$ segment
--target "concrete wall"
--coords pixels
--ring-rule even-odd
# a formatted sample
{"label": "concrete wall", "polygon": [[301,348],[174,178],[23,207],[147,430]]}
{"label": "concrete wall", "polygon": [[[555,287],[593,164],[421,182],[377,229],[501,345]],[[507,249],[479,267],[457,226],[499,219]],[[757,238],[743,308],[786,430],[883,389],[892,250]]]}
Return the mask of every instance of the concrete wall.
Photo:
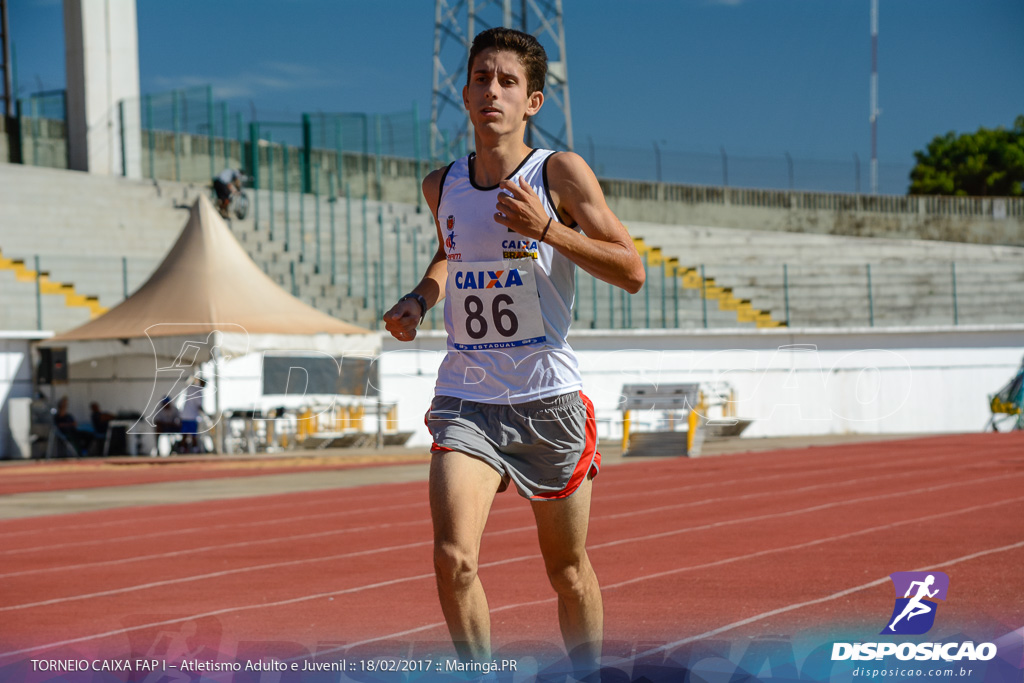
{"label": "concrete wall", "polygon": [[693,225],[865,237],[908,238],[986,244],[1024,246],[1024,198],[1001,198],[852,195],[734,188],[679,186],[633,181],[601,180],[610,206],[621,219],[680,225]]}
{"label": "concrete wall", "polygon": [[8,139],[7,120],[6,116],[0,116],[0,162],[9,162],[12,156],[10,146]]}
{"label": "concrete wall", "polygon": [[41,338],[40,333],[0,332],[0,459],[15,457],[29,457],[22,450],[27,448],[28,424],[15,425],[15,431],[21,431],[16,440],[12,431],[10,421],[10,399],[30,399],[32,395],[32,374],[30,345],[33,340]]}
{"label": "concrete wall", "polygon": [[[66,45],[67,111],[70,144],[68,160],[69,168],[106,175],[121,175],[125,170],[128,177],[140,178],[139,151],[139,79],[137,26],[135,0],[107,0],[101,3],[88,0],[64,0],[64,24]],[[126,133],[122,136],[122,123]]]}
{"label": "concrete wall", "polygon": [[[746,437],[856,433],[888,434],[981,432],[990,417],[987,399],[1010,379],[1024,356],[1024,325],[946,328],[818,330],[605,331],[572,332],[570,340],[578,354],[586,394],[594,401],[601,440],[618,442],[622,433],[619,399],[623,383],[729,382],[735,390],[738,416],[755,420]],[[413,344],[400,344],[387,335],[379,362],[381,401],[398,405],[399,429],[413,431],[412,446],[427,447],[430,439],[422,424],[446,345],[443,332],[421,332]],[[98,400],[106,410],[137,409],[153,391],[153,360],[125,358],[117,364],[124,383],[109,380],[109,367],[95,367],[96,380],[88,378],[88,368],[77,368],[75,385],[58,388],[57,394],[71,396],[71,412],[83,420],[90,400]],[[7,397],[31,396],[27,337],[9,334],[0,343],[0,458],[11,452],[6,419]],[[235,361],[221,373],[223,408],[254,408],[261,386],[259,353]],[[634,430],[663,429],[660,413],[633,414]]]}
{"label": "concrete wall", "polygon": [[[66,134],[66,126],[63,121],[48,119],[35,119],[23,118],[21,129],[21,147],[24,164],[33,166],[64,169],[68,167],[68,156]],[[0,161],[6,161],[10,156],[1,156]]]}
{"label": "concrete wall", "polygon": [[[997,392],[1014,374],[1024,354],[1024,325],[1002,327],[830,330],[688,331],[572,331],[569,338],[579,357],[585,392],[594,401],[601,439],[621,440],[620,392],[624,383],[730,382],[736,392],[738,416],[755,419],[745,437],[855,433],[945,433],[981,431],[989,418],[988,395]],[[444,334],[422,332],[413,344],[401,344],[386,336],[381,363],[382,400],[399,402],[399,429],[415,431],[412,444],[425,446],[430,443],[422,419],[433,392],[437,369],[444,353]],[[653,428],[658,415],[634,416],[636,429]]]}

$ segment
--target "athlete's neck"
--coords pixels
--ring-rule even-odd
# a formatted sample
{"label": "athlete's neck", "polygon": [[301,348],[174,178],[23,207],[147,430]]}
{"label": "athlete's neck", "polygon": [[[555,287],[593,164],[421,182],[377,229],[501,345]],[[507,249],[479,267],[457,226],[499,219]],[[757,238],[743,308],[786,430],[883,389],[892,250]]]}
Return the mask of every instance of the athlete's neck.
{"label": "athlete's neck", "polygon": [[532,149],[524,143],[521,138],[508,144],[501,144],[490,146],[481,143],[479,136],[476,137],[476,156],[474,162],[474,181],[478,186],[485,187],[495,186],[517,169]]}

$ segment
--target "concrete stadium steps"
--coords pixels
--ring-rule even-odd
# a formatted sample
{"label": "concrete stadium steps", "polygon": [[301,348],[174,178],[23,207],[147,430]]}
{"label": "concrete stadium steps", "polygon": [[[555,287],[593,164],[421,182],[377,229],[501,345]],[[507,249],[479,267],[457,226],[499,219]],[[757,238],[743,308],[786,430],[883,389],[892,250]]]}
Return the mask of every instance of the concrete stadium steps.
{"label": "concrete stadium steps", "polygon": [[[332,203],[328,197],[319,197],[320,219],[319,242],[316,226],[317,197],[307,195],[301,205],[297,194],[289,197],[287,209],[288,223],[285,231],[285,206],[283,193],[275,192],[273,202],[273,233],[270,222],[270,192],[250,192],[260,202],[259,219],[253,226],[231,226],[247,252],[274,281],[306,302],[331,315],[374,328],[379,327],[380,307],[384,310],[419,281],[423,270],[436,250],[436,233],[431,215],[417,213],[414,206],[339,198]],[[330,207],[334,207],[333,283],[332,278]],[[374,268],[383,282],[375,285]],[[316,259],[318,243],[320,248],[319,268]],[[366,226],[363,230],[364,210]]]}
{"label": "concrete stadium steps", "polygon": [[[96,298],[101,308],[108,309],[123,301],[126,275],[129,294],[147,280],[179,235],[188,220],[187,209],[199,194],[209,190],[197,184],[146,181],[11,164],[0,164],[0,203],[3,219],[0,223],[0,247],[6,257],[20,259],[33,269],[38,256],[40,270],[48,272],[51,280],[72,285],[76,294]],[[45,315],[47,329],[61,331],[85,322],[78,313]],[[29,292],[34,307],[35,287]]]}
{"label": "concrete stadium steps", "polygon": [[968,261],[1021,263],[1024,259],[1024,248],[922,240],[866,238],[723,228],[667,225],[631,221],[627,226],[633,238],[640,238],[653,247],[660,247],[666,257],[679,257],[681,264],[687,266],[716,263],[803,263],[820,260],[836,263],[896,262],[925,260],[932,261],[963,262]]}
{"label": "concrete stadium steps", "polygon": [[[871,294],[874,300],[876,322],[895,316],[908,323],[935,324],[936,320],[953,322],[954,290],[950,264],[908,264],[903,266],[873,265],[871,272]],[[867,267],[861,266],[822,266],[791,267],[788,280],[788,299],[791,325],[808,324],[808,319],[823,324],[836,321],[828,315],[829,308],[841,311],[859,308],[868,309]],[[1024,267],[1006,263],[987,264],[975,263],[956,267],[956,285],[957,321],[1012,318],[1024,319]],[[784,318],[787,293],[781,273],[752,268],[757,273],[745,273],[742,267],[707,266],[705,272],[716,274],[719,280],[732,282],[734,295],[752,300],[756,307],[777,311]]]}
{"label": "concrete stadium steps", "polygon": [[35,281],[18,281],[12,271],[0,271],[0,329],[13,330],[66,330],[85,323],[93,318],[92,307],[86,302],[69,307],[63,294],[44,294],[37,298]]}
{"label": "concrete stadium steps", "polygon": [[[867,264],[799,264],[789,265],[785,272],[781,266],[741,266],[712,264],[705,266],[705,272],[720,278],[726,278],[735,286],[772,287],[781,288],[788,281],[790,286],[817,286],[830,284],[848,286],[867,283]],[[873,284],[928,284],[945,283],[951,288],[954,274],[953,264],[947,263],[926,263],[916,262],[901,264],[871,264],[871,279]],[[996,285],[1003,282],[1010,287],[1024,283],[1024,264],[1000,263],[956,263],[955,275],[958,288],[967,285]]]}
{"label": "concrete stadium steps", "polygon": [[[648,283],[638,295],[628,296],[578,270],[574,328],[641,327],[730,328],[778,325],[786,321],[782,263],[788,264],[790,326],[867,325],[870,319],[865,264],[870,262],[875,325],[952,323],[952,262],[956,263],[959,323],[1018,322],[1024,318],[1024,248],[662,225],[630,222],[631,235],[641,238],[648,264]],[[163,258],[187,220],[186,208],[206,186],[107,178],[72,172],[0,164],[0,249],[34,266],[35,255],[54,281],[75,283],[76,291],[96,295],[103,306],[112,307],[124,298],[124,266],[127,262],[129,293],[145,281]],[[283,192],[273,194],[274,235],[270,235],[271,193],[249,189],[250,209],[247,221],[230,220],[230,228],[259,267],[286,290],[295,292],[300,299],[327,313],[370,328],[381,329],[380,315],[400,296],[413,287],[436,250],[436,231],[430,213],[405,204],[291,194],[287,208],[289,245],[285,248],[285,205]],[[12,327],[36,328],[35,282],[5,288]],[[59,313],[46,301],[43,318],[47,328],[60,331],[88,320],[88,312]],[[425,326],[443,326],[442,311],[429,312]],[[334,214],[334,282],[331,277],[331,209]],[[318,206],[320,219],[319,241],[315,226]],[[320,250],[320,268],[315,267],[317,245]],[[703,263],[706,283],[698,277]]]}
{"label": "concrete stadium steps", "polygon": [[77,255],[93,257],[151,257],[154,252],[165,253],[179,234],[187,219],[187,212],[177,207],[190,204],[202,187],[195,185],[137,180],[115,177],[106,177],[71,171],[0,163],[0,206],[4,207],[4,220],[0,225],[0,246],[13,255]]}
{"label": "concrete stadium steps", "polygon": [[[842,237],[633,223],[630,227],[634,240],[651,263],[680,263],[684,287],[700,289],[700,273],[714,282],[714,292],[727,291],[737,299],[749,301],[753,308],[770,312],[774,321],[784,320],[788,288],[790,326],[850,325],[850,318],[863,318],[863,325],[872,321],[868,298],[868,263],[871,267],[871,294],[874,299],[874,324],[949,324],[953,322],[953,280],[955,267],[957,309],[957,322],[1024,320],[1024,249],[926,241]],[[863,308],[865,314],[850,314]]]}

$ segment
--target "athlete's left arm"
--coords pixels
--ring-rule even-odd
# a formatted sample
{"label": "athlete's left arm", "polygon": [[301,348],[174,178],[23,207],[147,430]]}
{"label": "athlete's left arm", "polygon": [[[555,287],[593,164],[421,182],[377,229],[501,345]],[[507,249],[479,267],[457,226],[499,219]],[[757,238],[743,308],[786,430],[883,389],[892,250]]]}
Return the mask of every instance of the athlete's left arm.
{"label": "athlete's left arm", "polygon": [[[632,293],[637,293],[645,282],[645,270],[633,242],[625,228],[608,206],[596,177],[584,160],[576,154],[567,152],[554,154],[548,161],[547,177],[550,192],[560,219],[549,222],[541,200],[525,181],[516,182],[502,181],[501,188],[512,194],[511,198],[500,192],[495,220],[528,238],[537,239],[544,235],[543,241],[592,275]],[[581,227],[582,234],[564,224],[575,222]]]}

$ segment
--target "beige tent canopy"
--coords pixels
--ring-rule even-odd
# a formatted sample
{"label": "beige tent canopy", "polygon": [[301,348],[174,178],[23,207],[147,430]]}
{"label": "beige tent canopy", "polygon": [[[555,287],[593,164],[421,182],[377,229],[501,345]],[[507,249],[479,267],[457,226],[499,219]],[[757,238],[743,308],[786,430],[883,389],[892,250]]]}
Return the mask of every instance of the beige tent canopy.
{"label": "beige tent canopy", "polygon": [[96,358],[131,355],[176,359],[186,352],[189,365],[208,361],[213,348],[218,347],[225,356],[237,356],[258,351],[311,351],[336,355],[378,356],[381,347],[380,336],[367,329],[337,320],[301,302],[274,283],[249,257],[206,197],[201,195],[191,208],[189,220],[174,246],[147,282],[130,297],[97,319],[47,340],[45,347],[68,347],[68,365]]}

